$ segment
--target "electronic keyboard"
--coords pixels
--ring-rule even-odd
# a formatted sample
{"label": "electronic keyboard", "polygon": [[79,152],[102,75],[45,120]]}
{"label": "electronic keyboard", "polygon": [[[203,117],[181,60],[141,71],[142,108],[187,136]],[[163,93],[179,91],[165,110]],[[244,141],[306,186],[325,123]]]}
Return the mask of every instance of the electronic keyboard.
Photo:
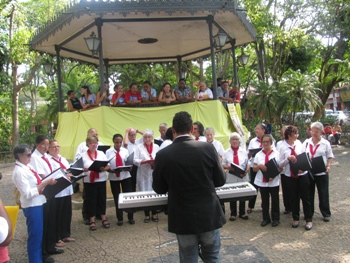
{"label": "electronic keyboard", "polygon": [[[118,205],[119,209],[137,208],[154,207],[159,207],[167,205],[167,201],[168,197],[167,194],[158,194],[153,191],[142,191],[138,192],[121,193],[119,196],[119,200]],[[221,202],[241,201],[248,200],[252,198],[257,195],[256,189],[250,183],[246,182],[241,182],[237,183],[230,183],[216,188],[216,192]]]}

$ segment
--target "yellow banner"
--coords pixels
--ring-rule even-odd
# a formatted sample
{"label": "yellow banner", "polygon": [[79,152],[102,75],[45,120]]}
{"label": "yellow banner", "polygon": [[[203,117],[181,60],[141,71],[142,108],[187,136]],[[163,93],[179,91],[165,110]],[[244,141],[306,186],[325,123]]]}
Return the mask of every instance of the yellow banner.
{"label": "yellow banner", "polygon": [[59,114],[59,124],[55,138],[60,143],[60,154],[69,159],[73,159],[78,145],[86,139],[88,129],[93,128],[97,129],[100,141],[106,145],[112,145],[112,138],[114,134],[119,133],[124,137],[126,129],[130,127],[141,130],[148,128],[153,129],[155,138],[159,136],[159,124],[164,122],[171,126],[173,117],[177,112],[186,111],[192,116],[193,121],[200,121],[204,127],[212,127],[215,131],[215,139],[221,141],[226,150],[229,146],[229,135],[235,130],[228,112],[225,110],[220,101],[216,100],[196,102],[159,107],[142,107],[138,108],[124,107],[112,107],[102,106],[87,111],[77,112],[63,112]]}

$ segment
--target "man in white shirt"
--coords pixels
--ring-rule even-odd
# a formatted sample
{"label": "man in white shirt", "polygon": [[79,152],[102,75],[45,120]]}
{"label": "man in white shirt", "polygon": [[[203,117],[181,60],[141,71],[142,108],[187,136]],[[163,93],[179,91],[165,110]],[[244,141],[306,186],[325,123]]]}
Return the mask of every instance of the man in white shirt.
{"label": "man in white shirt", "polygon": [[166,132],[168,128],[168,125],[165,123],[161,123],[159,126],[159,128],[160,136],[156,138],[155,139],[155,140],[164,141],[166,138]]}

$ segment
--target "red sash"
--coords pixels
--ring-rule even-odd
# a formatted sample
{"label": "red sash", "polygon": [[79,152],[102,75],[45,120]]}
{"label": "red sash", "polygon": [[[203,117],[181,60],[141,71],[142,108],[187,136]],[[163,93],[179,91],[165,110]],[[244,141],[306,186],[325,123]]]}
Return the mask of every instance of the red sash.
{"label": "red sash", "polygon": [[[98,179],[99,177],[99,172],[94,171],[90,171],[90,183],[94,183],[95,179]],[[95,151],[95,155],[96,157],[95,159],[93,158],[90,150],[88,148],[87,153],[88,155],[91,160],[94,161],[97,157],[97,151]]]}

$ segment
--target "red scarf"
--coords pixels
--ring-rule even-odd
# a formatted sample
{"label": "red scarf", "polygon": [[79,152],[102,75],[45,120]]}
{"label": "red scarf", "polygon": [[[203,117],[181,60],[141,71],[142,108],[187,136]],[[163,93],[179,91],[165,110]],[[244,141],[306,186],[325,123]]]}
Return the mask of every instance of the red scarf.
{"label": "red scarf", "polygon": [[46,162],[50,169],[51,174],[53,170],[52,171],[52,167],[48,159],[43,155],[41,158]]}
{"label": "red scarf", "polygon": [[311,159],[313,159],[315,154],[317,150],[320,145],[319,144],[317,145],[316,146],[314,151],[313,146],[312,144],[309,144],[309,148],[311,155]]}
{"label": "red scarf", "polygon": [[[95,179],[98,179],[99,177],[99,172],[94,171],[90,171],[90,183],[94,183]],[[97,159],[97,151],[95,151],[95,156],[96,158],[93,158],[92,155],[91,151],[88,148],[87,153],[88,155],[91,160],[94,161],[96,159]]]}
{"label": "red scarf", "polygon": [[52,158],[55,162],[59,163],[60,167],[65,170],[67,169],[65,165],[61,162],[61,157],[57,160],[56,158],[52,157]]}
{"label": "red scarf", "polygon": [[[295,151],[295,147],[297,146],[292,146],[294,147],[289,147],[291,150],[291,155],[293,156],[297,156],[296,152]],[[293,169],[290,169],[290,173],[292,178],[298,178],[298,174],[294,174],[292,170]]]}
{"label": "red scarf", "polygon": [[[149,146],[146,144],[144,144],[145,147],[149,155],[151,161],[152,160],[153,160],[152,154],[153,150],[153,143],[151,142]],[[152,169],[154,168],[153,163],[151,166],[151,170]]]}
{"label": "red scarf", "polygon": [[262,146],[262,143],[260,139],[256,139],[258,140],[256,141],[260,143],[259,148],[263,147]]}
{"label": "red scarf", "polygon": [[233,163],[239,166],[239,164],[238,151],[239,147],[235,148],[231,146],[231,148],[233,151]]}
{"label": "red scarf", "polygon": [[[37,182],[37,185],[39,185],[43,182],[42,181],[40,177],[35,170],[34,170],[27,166],[29,169],[33,174],[36,178]],[[39,193],[39,194],[43,194],[42,193],[43,190],[40,190]],[[16,163],[17,166],[21,167],[23,166],[21,166]]]}
{"label": "red scarf", "polygon": [[[116,167],[123,166],[123,162],[119,152],[120,152],[120,148],[118,151],[117,149],[116,156]],[[116,175],[118,177],[120,177],[120,172],[117,172]]]}
{"label": "red scarf", "polygon": [[[269,152],[268,153],[263,150],[262,151],[265,155],[265,166],[267,164],[269,160],[269,155],[274,151],[272,150]],[[263,182],[267,182],[267,181],[263,175]]]}

